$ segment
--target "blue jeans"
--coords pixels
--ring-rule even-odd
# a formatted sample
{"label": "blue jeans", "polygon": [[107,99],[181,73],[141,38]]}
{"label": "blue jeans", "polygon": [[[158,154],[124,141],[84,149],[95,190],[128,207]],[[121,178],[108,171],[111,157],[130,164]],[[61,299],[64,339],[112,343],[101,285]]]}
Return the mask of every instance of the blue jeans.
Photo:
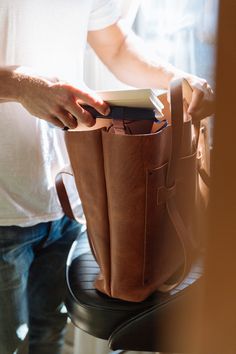
{"label": "blue jeans", "polygon": [[[63,302],[66,290],[65,275],[65,268],[67,256],[72,243],[79,236],[86,232],[85,227],[69,219],[65,215],[62,219],[51,222],[41,223],[35,226],[25,228],[14,226],[7,227],[0,226],[0,354],[18,354],[22,352],[32,354],[58,354],[62,351],[65,328],[67,320],[67,316]],[[27,346],[26,350],[21,348]]]}

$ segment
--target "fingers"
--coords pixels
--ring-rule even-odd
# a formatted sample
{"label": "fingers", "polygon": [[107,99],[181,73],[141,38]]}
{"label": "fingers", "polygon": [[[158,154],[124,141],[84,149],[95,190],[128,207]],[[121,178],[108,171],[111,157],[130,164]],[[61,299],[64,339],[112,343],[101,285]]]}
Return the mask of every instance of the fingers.
{"label": "fingers", "polygon": [[193,89],[192,98],[187,113],[191,116],[193,120],[197,121],[207,117],[208,116],[212,115],[214,112],[214,95],[213,91],[210,86],[207,82],[202,80],[191,85]]}
{"label": "fingers", "polygon": [[84,124],[89,127],[91,127],[96,123],[96,119],[92,117],[92,115],[87,111],[81,107],[78,103],[74,102],[71,103],[71,104],[67,106],[68,111],[80,122]]}
{"label": "fingers", "polygon": [[190,114],[189,116],[188,110],[189,106],[186,100],[184,98],[183,103],[183,108],[184,122],[187,122],[190,118],[191,120]]}
{"label": "fingers", "polygon": [[84,103],[89,105],[95,108],[101,114],[106,116],[110,111],[109,105],[105,102],[97,95],[94,92],[93,95],[92,95],[86,92],[73,88],[73,93],[74,91],[75,96],[78,100],[78,103]]}
{"label": "fingers", "polygon": [[46,120],[46,121],[59,128],[63,129],[65,126],[62,122],[55,117],[50,117],[44,120]]}
{"label": "fingers", "polygon": [[62,110],[58,110],[56,113],[56,118],[62,123],[63,127],[67,127],[71,129],[75,129],[77,127],[78,123],[76,118],[69,112]]}
{"label": "fingers", "polygon": [[85,92],[67,84],[55,84],[53,89],[58,89],[57,92],[61,98],[61,104],[58,108],[55,115],[63,122],[65,126],[67,126],[72,129],[76,127],[79,121],[80,122],[91,128],[96,122],[96,119],[86,110],[79,104],[85,104],[89,105],[93,107],[100,113],[105,116],[110,112],[109,105],[100,98],[95,93],[91,94]]}
{"label": "fingers", "polygon": [[214,102],[211,98],[211,100],[204,100],[204,103],[194,111],[191,113],[189,113],[194,121],[198,121],[207,117],[211,116],[214,112],[215,109]]}
{"label": "fingers", "polygon": [[75,102],[71,101],[70,103],[67,107],[68,111],[75,117],[84,124],[89,127],[91,127],[96,123],[96,119],[86,110],[82,107],[81,107],[80,103],[86,104],[93,107],[94,108],[100,113],[105,116],[110,113],[110,109],[108,104],[102,100],[96,95],[95,94],[91,95],[88,93],[75,89],[72,90],[75,92]]}
{"label": "fingers", "polygon": [[192,117],[194,115],[201,105],[204,95],[203,91],[198,89],[199,88],[195,88],[192,93],[192,97],[191,102],[188,109],[188,115],[189,113]]}

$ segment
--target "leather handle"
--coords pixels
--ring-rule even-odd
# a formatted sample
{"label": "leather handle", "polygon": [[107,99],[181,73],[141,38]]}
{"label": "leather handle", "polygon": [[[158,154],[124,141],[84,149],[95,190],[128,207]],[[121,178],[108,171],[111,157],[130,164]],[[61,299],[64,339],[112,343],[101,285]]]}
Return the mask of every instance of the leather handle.
{"label": "leather handle", "polygon": [[170,100],[171,112],[171,119],[172,133],[171,152],[170,159],[168,165],[167,177],[166,182],[166,187],[169,188],[173,187],[175,184],[176,169],[178,160],[180,153],[182,139],[183,129],[183,88],[182,90],[183,80],[179,79],[172,82],[170,86],[170,94],[171,102]]}
{"label": "leather handle", "polygon": [[[167,190],[175,188],[176,182],[175,183],[177,166],[180,155],[181,144],[182,142],[184,121],[183,106],[183,91],[184,79],[178,79],[170,83],[171,107],[171,119],[172,139],[171,154],[168,166],[166,181],[166,188]],[[170,221],[174,227],[177,235],[182,246],[184,257],[183,269],[178,278],[173,284],[163,284],[158,290],[165,292],[169,291],[178,285],[183,280],[190,270],[194,245],[192,241],[191,231],[186,228],[181,216],[176,205],[174,193],[172,193],[171,197],[167,199],[166,204],[167,211]]]}
{"label": "leather handle", "polygon": [[72,219],[76,219],[73,212],[71,207],[69,198],[63,180],[63,174],[65,174],[69,175],[73,177],[73,174],[66,171],[61,171],[56,175],[56,179],[55,180],[57,193],[60,203],[65,214],[66,215],[70,218]]}

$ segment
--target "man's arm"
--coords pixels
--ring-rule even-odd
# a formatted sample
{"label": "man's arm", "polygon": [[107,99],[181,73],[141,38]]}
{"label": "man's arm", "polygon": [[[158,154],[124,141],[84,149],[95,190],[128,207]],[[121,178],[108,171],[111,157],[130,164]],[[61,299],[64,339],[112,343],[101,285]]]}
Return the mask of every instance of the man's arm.
{"label": "man's arm", "polygon": [[195,119],[200,119],[213,113],[213,92],[206,80],[184,72],[167,63],[150,60],[145,52],[145,45],[142,40],[138,38],[132,33],[126,31],[119,21],[117,23],[101,30],[95,31],[90,31],[88,35],[88,42],[103,62],[113,73],[118,79],[132,86],[142,88],[142,87],[161,88],[167,89],[171,80],[179,77],[183,77],[187,79],[193,89],[192,101],[187,112]]}
{"label": "man's arm", "polygon": [[65,127],[74,128],[77,126],[77,120],[88,126],[91,126],[95,124],[95,119],[79,105],[79,100],[92,106],[102,114],[105,114],[109,108],[108,105],[95,95],[90,94],[63,82],[52,80],[36,75],[32,74],[32,71],[26,68],[13,66],[9,67],[0,67],[0,103],[11,101],[20,102],[32,115],[45,120],[61,128]]}

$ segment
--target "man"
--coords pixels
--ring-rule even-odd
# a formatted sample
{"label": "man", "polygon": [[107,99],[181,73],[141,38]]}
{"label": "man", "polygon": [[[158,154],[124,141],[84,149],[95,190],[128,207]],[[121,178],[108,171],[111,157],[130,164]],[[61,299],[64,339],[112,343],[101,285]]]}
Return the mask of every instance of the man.
{"label": "man", "polygon": [[212,91],[206,81],[197,77],[184,73],[169,65],[150,62],[142,53],[143,49],[136,46],[133,37],[128,35],[119,21],[119,15],[113,0],[50,0],[21,1],[13,0],[2,0],[0,7],[0,115],[1,119],[0,144],[0,353],[7,354],[18,353],[26,337],[29,336],[29,354],[56,354],[61,353],[66,316],[62,306],[65,288],[64,273],[66,257],[71,244],[76,237],[85,231],[82,226],[64,216],[58,201],[54,185],[55,176],[68,162],[63,137],[62,129],[51,128],[75,128],[79,122],[91,127],[95,122],[94,118],[80,106],[81,100],[97,109],[102,114],[107,115],[110,107],[94,93],[88,92],[83,83],[83,53],[87,40],[100,58],[119,79],[133,86],[167,88],[171,80],[180,76],[186,77],[193,89],[192,101],[188,111],[197,120],[212,113]]}

